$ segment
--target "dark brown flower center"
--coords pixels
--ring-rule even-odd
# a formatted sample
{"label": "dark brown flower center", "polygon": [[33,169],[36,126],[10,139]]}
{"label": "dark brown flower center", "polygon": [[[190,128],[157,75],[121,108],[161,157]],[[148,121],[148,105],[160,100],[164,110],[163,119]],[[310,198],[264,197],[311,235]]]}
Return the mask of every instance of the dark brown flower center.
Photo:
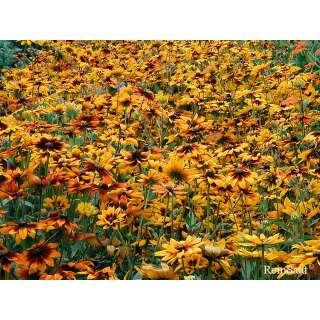
{"label": "dark brown flower center", "polygon": [[170,174],[170,176],[174,179],[178,181],[182,181],[183,179],[183,172],[182,172],[178,170],[172,170]]}
{"label": "dark brown flower center", "polygon": [[241,168],[236,168],[232,173],[233,178],[236,178],[241,179],[249,176],[250,174],[250,172]]}
{"label": "dark brown flower center", "polygon": [[4,130],[8,128],[8,126],[2,122],[0,120],[0,130]]}
{"label": "dark brown flower center", "polygon": [[31,261],[37,261],[42,260],[48,257],[50,252],[51,251],[47,248],[43,246],[41,246],[30,250],[28,253],[28,259]]}
{"label": "dark brown flower center", "polygon": [[47,142],[46,144],[45,142],[45,148],[46,146],[49,150],[50,149],[55,145],[51,142]]}

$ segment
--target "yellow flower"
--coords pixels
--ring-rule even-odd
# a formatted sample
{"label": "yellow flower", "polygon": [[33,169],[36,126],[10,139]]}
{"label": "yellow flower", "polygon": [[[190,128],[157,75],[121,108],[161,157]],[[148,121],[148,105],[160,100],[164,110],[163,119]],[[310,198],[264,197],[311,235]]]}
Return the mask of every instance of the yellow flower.
{"label": "yellow flower", "polygon": [[171,159],[168,164],[166,164],[163,171],[165,176],[170,180],[175,182],[182,183],[180,182],[190,183],[195,174],[194,170],[186,168],[184,163],[185,162],[181,160]]}
{"label": "yellow flower", "polygon": [[242,248],[240,249],[236,252],[237,255],[250,258],[261,258],[262,256],[262,251],[252,251],[252,252]]}
{"label": "yellow flower", "polygon": [[221,257],[229,254],[229,250],[226,249],[218,246],[215,246],[211,244],[206,244],[202,247],[203,253],[206,257],[211,258]]}
{"label": "yellow flower", "polygon": [[98,216],[98,220],[97,225],[102,226],[103,226],[103,229],[108,229],[106,228],[112,227],[114,228],[121,225],[124,222],[125,214],[120,208],[109,207],[107,210],[102,210],[101,214],[99,215]]}
{"label": "yellow flower", "polygon": [[184,241],[177,241],[171,238],[169,243],[163,245],[164,250],[156,252],[155,255],[156,256],[162,257],[162,260],[170,264],[172,264],[183,257],[187,255],[201,253],[201,249],[200,247],[203,243],[202,244],[201,238],[194,237],[189,235]]}
{"label": "yellow flower", "polygon": [[254,179],[256,175],[256,174],[246,169],[241,167],[236,167],[238,168],[234,168],[230,173],[230,177],[232,178],[232,182],[233,186],[239,185],[238,186],[242,189],[244,189],[254,184]]}
{"label": "yellow flower", "polygon": [[181,270],[191,275],[194,271],[204,269],[208,267],[209,263],[207,259],[205,258],[200,254],[188,254],[184,257],[181,257],[178,262],[179,262],[177,268],[176,266],[175,272],[176,272]]}
{"label": "yellow flower", "polygon": [[284,201],[283,206],[280,202],[278,205],[278,211],[282,213],[284,213],[292,217],[297,217],[301,216],[301,213],[299,211],[299,209],[305,210],[304,209],[303,205],[301,205],[296,208],[296,207],[295,203],[292,202],[286,197]]}
{"label": "yellow flower", "polygon": [[265,245],[272,245],[284,242],[284,238],[278,234],[276,234],[270,237],[266,238],[264,234],[260,234],[259,236],[255,235],[249,235],[243,233],[239,235],[238,239],[241,246],[252,247],[257,247]]}
{"label": "yellow flower", "polygon": [[53,196],[52,198],[48,198],[44,199],[43,206],[46,208],[51,209],[55,208],[56,209],[65,210],[69,208],[70,206],[68,200],[65,196],[61,195],[59,196]]}
{"label": "yellow flower", "polygon": [[80,215],[89,217],[90,216],[96,215],[98,213],[98,209],[93,205],[90,203],[82,202],[80,203],[79,203],[76,210]]}
{"label": "yellow flower", "polygon": [[136,268],[137,270],[143,277],[154,280],[176,280],[180,278],[174,273],[174,272],[167,264],[163,263],[162,262],[160,267],[159,267],[149,264],[143,264],[140,268]]}

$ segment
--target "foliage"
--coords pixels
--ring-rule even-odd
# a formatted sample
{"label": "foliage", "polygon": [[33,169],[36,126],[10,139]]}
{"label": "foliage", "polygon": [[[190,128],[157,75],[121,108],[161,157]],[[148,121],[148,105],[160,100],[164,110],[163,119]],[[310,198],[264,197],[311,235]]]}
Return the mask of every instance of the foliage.
{"label": "foliage", "polygon": [[0,76],[3,68],[4,69],[15,67],[21,67],[25,65],[25,64],[29,62],[29,58],[37,54],[33,50],[37,48],[30,46],[26,43],[24,46],[21,41],[9,40],[0,40]]}

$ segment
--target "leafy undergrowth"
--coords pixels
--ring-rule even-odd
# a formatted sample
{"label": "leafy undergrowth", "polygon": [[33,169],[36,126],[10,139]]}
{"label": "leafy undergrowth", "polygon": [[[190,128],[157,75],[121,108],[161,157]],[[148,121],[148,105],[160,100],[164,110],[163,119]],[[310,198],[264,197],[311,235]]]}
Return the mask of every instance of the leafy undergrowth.
{"label": "leafy undergrowth", "polygon": [[278,41],[270,42],[270,44],[273,48],[274,59],[279,63],[290,63],[300,67],[301,68],[300,72],[314,72],[318,73],[320,68],[320,41],[316,40],[311,41]]}
{"label": "leafy undergrowth", "polygon": [[[4,70],[0,88],[0,201],[0,278],[7,279],[319,279],[320,233],[319,101],[318,55],[315,42],[298,48],[299,43],[215,41],[40,41],[21,44],[41,48],[28,63],[17,68]],[[312,60],[305,63],[297,60],[303,55]]]}
{"label": "leafy undergrowth", "polygon": [[0,40],[0,79],[2,74],[1,70],[10,68],[15,67],[24,67],[28,63],[29,63],[32,58],[37,55],[38,50],[42,48],[41,47],[28,41],[23,42],[19,41],[9,40]]}

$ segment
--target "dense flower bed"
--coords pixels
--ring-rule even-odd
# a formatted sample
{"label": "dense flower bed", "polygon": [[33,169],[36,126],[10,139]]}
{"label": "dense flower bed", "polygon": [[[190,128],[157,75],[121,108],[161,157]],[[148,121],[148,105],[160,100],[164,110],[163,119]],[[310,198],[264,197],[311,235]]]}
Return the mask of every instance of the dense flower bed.
{"label": "dense flower bed", "polygon": [[319,92],[320,78],[315,70],[276,62],[273,42],[202,41],[40,41],[23,43],[41,48],[37,56],[23,67],[3,71],[0,91],[0,279],[277,279],[318,278],[320,249],[320,174],[319,157],[320,99]]}

